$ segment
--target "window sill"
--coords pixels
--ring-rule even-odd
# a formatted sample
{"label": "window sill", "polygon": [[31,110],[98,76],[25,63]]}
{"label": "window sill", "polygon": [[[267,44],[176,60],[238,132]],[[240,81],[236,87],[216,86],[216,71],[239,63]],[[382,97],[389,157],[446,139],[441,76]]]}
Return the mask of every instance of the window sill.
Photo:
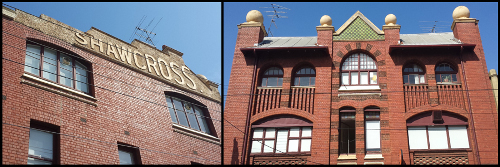
{"label": "window sill", "polygon": [[341,85],[339,89],[337,90],[340,91],[366,91],[371,90],[369,91],[374,90],[381,90],[381,87],[380,89],[379,85],[362,86],[349,86]]}
{"label": "window sill", "polygon": [[366,154],[364,158],[365,159],[382,159],[383,161],[384,157],[381,155],[383,154]]}
{"label": "window sill", "polygon": [[356,159],[356,154],[351,154],[349,155],[338,155],[340,156],[336,159],[341,160],[356,160],[357,158]]}
{"label": "window sill", "polygon": [[64,87],[64,86],[41,79],[41,78],[24,73],[22,77],[21,83],[36,87],[47,91],[61,95],[77,100],[96,106],[98,105],[95,103],[97,100],[96,98],[81,92],[68,88]]}
{"label": "window sill", "polygon": [[461,83],[454,83],[440,82],[436,82],[437,85],[461,85]]}
{"label": "window sill", "polygon": [[186,135],[202,140],[210,142],[216,144],[221,145],[220,140],[220,139],[205,133],[199,132],[195,130],[173,123],[174,132],[177,132]]}
{"label": "window sill", "polygon": [[291,88],[315,88],[315,86],[291,86]]}
{"label": "window sill", "polygon": [[280,87],[275,86],[277,87],[257,87],[257,89],[282,89],[281,85]]}

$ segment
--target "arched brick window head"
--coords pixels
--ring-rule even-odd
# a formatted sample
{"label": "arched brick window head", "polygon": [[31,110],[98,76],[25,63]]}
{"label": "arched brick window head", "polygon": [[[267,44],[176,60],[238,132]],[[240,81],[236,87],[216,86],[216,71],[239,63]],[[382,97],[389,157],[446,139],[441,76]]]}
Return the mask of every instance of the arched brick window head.
{"label": "arched brick window head", "polygon": [[283,72],[280,68],[276,67],[272,67],[268,69],[263,73],[261,85],[263,87],[281,87],[283,82]]}
{"label": "arched brick window head", "polygon": [[294,82],[294,86],[314,86],[315,84],[315,75],[316,77],[315,71],[313,68],[309,67],[304,67],[300,69],[295,73]]}

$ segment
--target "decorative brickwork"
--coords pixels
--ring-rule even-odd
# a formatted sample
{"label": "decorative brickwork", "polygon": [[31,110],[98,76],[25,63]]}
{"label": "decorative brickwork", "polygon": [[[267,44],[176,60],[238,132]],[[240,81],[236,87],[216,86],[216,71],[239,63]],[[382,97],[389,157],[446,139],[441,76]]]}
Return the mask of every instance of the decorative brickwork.
{"label": "decorative brickwork", "polygon": [[356,49],[361,49],[361,43],[356,43]]}
{"label": "decorative brickwork", "polygon": [[350,44],[346,44],[348,45],[345,45],[345,49],[349,52],[352,50]]}
{"label": "decorative brickwork", "polygon": [[468,152],[458,152],[438,153],[429,153],[419,152],[414,154],[413,159],[413,164],[416,165],[468,165],[469,163],[469,159],[467,153]]}
{"label": "decorative brickwork", "polygon": [[370,51],[373,46],[374,45],[367,44],[366,51]]}

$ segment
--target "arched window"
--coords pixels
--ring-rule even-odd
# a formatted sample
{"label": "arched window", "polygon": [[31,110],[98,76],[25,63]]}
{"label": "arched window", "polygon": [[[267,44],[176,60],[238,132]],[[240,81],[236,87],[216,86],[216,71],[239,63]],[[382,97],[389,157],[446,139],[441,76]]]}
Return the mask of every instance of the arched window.
{"label": "arched window", "polygon": [[341,70],[342,77],[341,80],[342,85],[377,85],[377,68],[376,63],[371,57],[366,54],[362,53],[356,53],[351,55],[346,59],[342,65]]}
{"label": "arched window", "polygon": [[90,64],[77,57],[46,46],[32,43],[27,43],[25,65],[25,72],[27,72],[46,79],[77,90],[90,94],[89,83],[90,73],[89,75]]}
{"label": "arched window", "polygon": [[211,122],[209,114],[208,115],[206,111],[205,106],[198,103],[193,102],[193,99],[187,97],[179,94],[171,93],[173,92],[167,92],[166,99],[171,118],[174,123],[186,127],[188,127],[195,130],[200,131],[213,136],[212,129],[213,125]]}
{"label": "arched window", "polygon": [[268,69],[263,73],[261,85],[263,87],[280,87],[282,86],[283,78],[283,72],[280,68],[276,67],[272,67]]}
{"label": "arched window", "polygon": [[403,67],[403,80],[404,84],[424,84],[425,82],[425,72],[419,65],[415,64],[410,64]]}
{"label": "arched window", "polygon": [[252,125],[252,133],[251,154],[276,154],[300,152],[301,153],[307,153],[311,151],[312,129],[313,123],[303,118],[298,117],[289,115],[279,115],[271,118],[264,119],[259,121]]}
{"label": "arched window", "polygon": [[459,83],[457,77],[457,70],[447,63],[442,63],[438,65],[437,65],[435,69],[435,74],[436,82],[439,83]]}
{"label": "arched window", "polygon": [[296,71],[294,78],[294,86],[314,86],[315,84],[315,71],[313,68],[309,67],[304,67]]}

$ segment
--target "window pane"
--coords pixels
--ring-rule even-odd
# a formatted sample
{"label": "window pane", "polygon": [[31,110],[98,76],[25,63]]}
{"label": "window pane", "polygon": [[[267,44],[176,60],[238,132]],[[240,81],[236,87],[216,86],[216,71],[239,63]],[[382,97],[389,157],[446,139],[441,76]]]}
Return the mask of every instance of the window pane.
{"label": "window pane", "polygon": [[442,126],[437,126],[432,127],[428,127],[430,149],[448,149],[448,144],[447,140],[446,127]]}
{"label": "window pane", "polygon": [[406,75],[403,75],[403,80],[404,84],[408,84],[409,83],[408,78],[410,76]]}
{"label": "window pane", "polygon": [[40,156],[43,158],[53,159],[53,135],[52,133],[44,132],[38,130],[32,129],[30,129],[29,142],[29,149],[28,153],[31,155]]}
{"label": "window pane", "polygon": [[166,97],[166,98],[168,109],[170,113],[171,118],[173,122],[178,123],[175,113],[174,109],[172,105],[171,98],[167,96]]}
{"label": "window pane", "polygon": [[263,138],[263,128],[258,128],[254,129],[254,131],[253,138]]}
{"label": "window pane", "polygon": [[288,137],[299,137],[299,133],[300,131],[298,127],[293,127],[295,128],[291,128],[290,131],[290,136]]}
{"label": "window pane", "polygon": [[276,153],[286,153],[286,150],[288,138],[288,130],[284,129],[286,130],[278,130],[277,136],[276,147]]}
{"label": "window pane", "polygon": [[302,130],[302,137],[311,137],[312,129],[312,127],[303,127]]}
{"label": "window pane", "polygon": [[48,161],[45,161],[32,158],[28,157],[28,159],[27,164],[30,165],[51,165],[52,163]]}
{"label": "window pane", "polygon": [[358,73],[356,72],[352,72],[351,75],[351,85],[357,85],[358,83]]}
{"label": "window pane", "polygon": [[449,135],[451,148],[469,148],[469,144],[466,126],[448,126]]}
{"label": "window pane", "polygon": [[311,139],[301,139],[301,147],[300,151],[303,152],[305,152],[310,151],[311,145]]}
{"label": "window pane", "polygon": [[415,74],[410,74],[409,77],[410,75],[409,80],[410,78],[410,84],[419,84],[419,75]]}
{"label": "window pane", "polygon": [[368,76],[368,72],[360,72],[360,84],[366,84],[364,85],[368,84],[369,81]]}
{"label": "window pane", "polygon": [[198,121],[197,123],[196,116],[194,114],[193,108],[191,104],[185,103],[184,102],[185,109],[188,119],[189,123],[191,128],[198,130],[200,130],[199,126],[198,125]]}
{"label": "window pane", "polygon": [[282,86],[283,78],[278,78],[278,85],[276,86]]}
{"label": "window pane", "polygon": [[349,73],[342,73],[342,84],[345,85],[349,85]]}
{"label": "window pane", "polygon": [[436,74],[435,76],[436,82],[441,82],[441,79],[439,74]]}
{"label": "window pane", "polygon": [[48,48],[44,48],[43,70],[43,78],[45,78],[55,82],[57,82],[57,59],[57,52],[54,50]]}
{"label": "window pane", "polygon": [[206,133],[210,134],[210,131],[206,122],[207,117],[204,117],[203,111],[199,108],[198,107],[193,105],[195,112],[196,116],[197,114],[199,124],[201,131],[205,132]]}
{"label": "window pane", "polygon": [[265,140],[264,144],[266,144],[262,147],[264,147],[264,151],[265,153],[269,152],[273,152],[274,150],[274,140]]}
{"label": "window pane", "polygon": [[73,87],[73,69],[72,58],[61,53],[60,56],[60,83],[67,86],[72,87]]}
{"label": "window pane", "polygon": [[267,86],[267,78],[262,78],[262,82],[261,86]]}
{"label": "window pane", "polygon": [[420,75],[420,84],[426,83],[425,82],[425,80],[424,75]]}
{"label": "window pane", "polygon": [[119,155],[120,164],[131,164],[135,163],[133,161],[133,157],[132,153],[120,150],[119,151],[118,149]]}
{"label": "window pane", "polygon": [[452,78],[452,82],[458,82],[456,75],[457,74],[451,74]]}
{"label": "window pane", "polygon": [[309,78],[311,77],[300,77],[300,86],[309,86]]}
{"label": "window pane", "polygon": [[265,138],[275,138],[275,128],[268,128],[266,129]]}
{"label": "window pane", "polygon": [[295,77],[294,81],[294,85],[297,86],[299,85],[299,82],[301,77]]}
{"label": "window pane", "polygon": [[26,53],[25,65],[24,69],[25,71],[36,75],[39,76],[40,60],[41,54],[40,56],[41,48],[40,46],[27,44]]}
{"label": "window pane", "polygon": [[374,121],[366,121],[366,142],[366,149],[379,149],[380,147],[380,121],[378,120]]}
{"label": "window pane", "polygon": [[289,143],[288,152],[298,152],[298,148],[299,140],[297,139],[292,139],[294,140],[289,140]]}
{"label": "window pane", "polygon": [[408,127],[408,137],[410,149],[428,149],[427,138],[426,127]]}
{"label": "window pane", "polygon": [[186,115],[183,108],[182,103],[178,100],[174,98],[172,98],[174,103],[174,107],[178,116],[178,120],[180,124],[185,126],[189,127],[189,125],[187,121]]}
{"label": "window pane", "polygon": [[441,81],[444,82],[452,82],[451,74],[441,74]]}
{"label": "window pane", "polygon": [[311,81],[310,86],[315,86],[315,77],[311,77]]}
{"label": "window pane", "polygon": [[261,151],[261,149],[262,145],[260,140],[258,141],[252,141],[251,153],[260,153]]}
{"label": "window pane", "polygon": [[76,89],[84,92],[89,93],[88,88],[88,84],[87,69],[84,65],[77,61],[76,62],[76,69],[75,67],[76,75]]}
{"label": "window pane", "polygon": [[377,72],[370,72],[370,84],[377,84]]}
{"label": "window pane", "polygon": [[269,77],[268,80],[267,86],[277,86],[277,84],[278,78],[276,77]]}

